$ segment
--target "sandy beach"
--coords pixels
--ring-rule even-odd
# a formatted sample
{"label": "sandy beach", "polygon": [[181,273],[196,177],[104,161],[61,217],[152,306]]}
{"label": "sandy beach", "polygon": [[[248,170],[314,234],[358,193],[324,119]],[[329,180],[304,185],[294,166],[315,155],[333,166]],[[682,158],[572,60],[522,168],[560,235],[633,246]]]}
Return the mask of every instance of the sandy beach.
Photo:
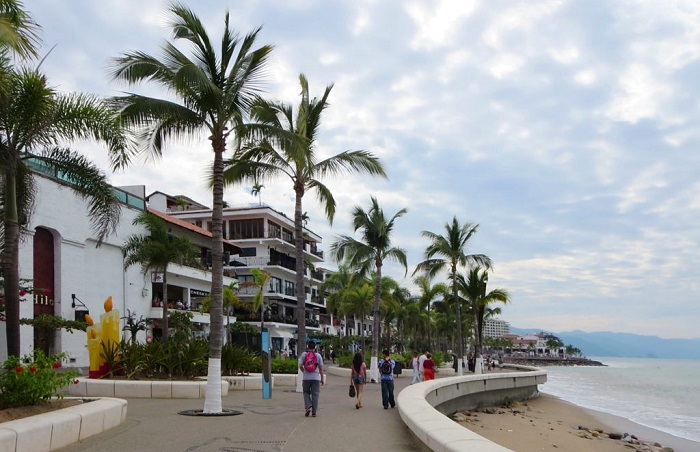
{"label": "sandy beach", "polygon": [[[537,452],[551,450],[573,452],[589,451],[594,452],[628,452],[636,450],[687,452],[700,452],[700,443],[687,440],[636,424],[626,419],[582,408],[547,394],[541,394],[538,398],[514,404],[510,406],[483,407],[473,411],[465,412],[466,418],[461,424],[488,439],[517,452]],[[635,445],[607,437],[607,433],[632,434],[643,443]]]}

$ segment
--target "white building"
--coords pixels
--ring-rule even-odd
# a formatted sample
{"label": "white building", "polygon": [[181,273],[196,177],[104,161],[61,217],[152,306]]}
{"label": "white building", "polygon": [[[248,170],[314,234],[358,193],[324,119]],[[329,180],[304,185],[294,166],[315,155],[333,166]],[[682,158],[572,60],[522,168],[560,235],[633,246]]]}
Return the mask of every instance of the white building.
{"label": "white building", "polygon": [[[99,315],[104,312],[103,303],[108,296],[113,296],[114,306],[123,316],[128,307],[145,315],[151,299],[143,293],[142,279],[137,268],[125,269],[121,246],[128,235],[142,233],[144,229],[132,225],[133,220],[145,207],[144,199],[127,192],[115,189],[122,203],[120,224],[117,231],[106,238],[100,247],[96,247],[97,241],[87,216],[88,204],[70,188],[68,183],[47,175],[36,172],[35,177],[36,186],[35,209],[26,234],[20,244],[19,255],[19,274],[22,279],[32,280],[33,287],[43,289],[43,294],[26,295],[20,305],[20,318],[31,318],[42,313],[58,315],[68,319],[76,319],[76,311],[88,310],[98,323]],[[20,326],[20,355],[29,354],[35,347],[45,349],[53,342],[53,351],[70,353],[72,366],[88,366],[88,359],[86,335],[82,332],[68,333],[62,330],[51,337],[35,335],[33,326]],[[7,359],[5,322],[0,324],[0,359]]]}
{"label": "white building", "polygon": [[510,333],[510,324],[506,321],[500,319],[496,319],[490,318],[485,321],[483,333],[484,337],[490,337],[497,338]]}
{"label": "white building", "polygon": [[[143,341],[160,333],[161,306],[154,300],[181,300],[184,305],[194,305],[209,293],[211,286],[211,273],[204,269],[172,265],[168,267],[169,294],[162,294],[162,274],[142,274],[142,269],[137,265],[124,269],[123,245],[127,237],[134,234],[146,234],[144,226],[133,225],[134,219],[146,209],[144,186],[113,188],[121,204],[120,220],[115,232],[107,237],[99,248],[87,214],[88,204],[70,186],[69,182],[60,179],[40,168],[35,168],[36,206],[28,230],[20,244],[19,274],[21,279],[30,280],[33,287],[42,289],[41,293],[25,295],[20,305],[20,318],[32,318],[41,314],[57,315],[67,319],[84,320],[84,314],[89,313],[96,323],[100,323],[100,316],[104,311],[103,303],[108,296],[112,296],[115,308],[123,318],[128,313],[153,320],[148,332],[140,332],[139,340]],[[69,333],[63,330],[47,336],[31,326],[20,326],[20,355],[29,354],[35,347],[50,353],[68,352],[72,366],[86,367],[88,363],[86,334],[80,331]],[[211,232],[152,209],[148,210],[167,221],[172,234],[187,235],[199,247],[204,262],[211,244]],[[195,334],[205,336],[209,334],[209,315],[194,311]],[[7,358],[5,322],[0,324],[0,361]],[[224,247],[228,253],[239,253],[240,249],[227,240]],[[225,276],[224,285],[234,280]]]}
{"label": "white building", "polygon": [[[116,232],[108,236],[99,248],[87,214],[88,203],[72,190],[69,183],[39,169],[35,176],[37,189],[35,211],[26,235],[20,245],[20,278],[31,280],[34,287],[43,289],[42,294],[26,295],[20,307],[20,318],[31,318],[43,313],[57,315],[67,319],[83,320],[86,312],[98,323],[105,299],[110,295],[121,317],[131,314],[153,320],[151,327],[137,338],[142,342],[160,335],[161,303],[172,303],[174,309],[181,303],[194,314],[195,336],[209,336],[209,315],[199,313],[198,306],[211,289],[211,273],[208,269],[211,263],[211,210],[184,196],[172,197],[157,191],[150,196],[147,208],[144,186],[132,186],[113,189],[122,203],[120,220]],[[294,351],[296,335],[295,255],[293,221],[283,214],[267,206],[224,209],[225,251],[229,265],[225,266],[224,285],[250,280],[252,267],[269,271],[272,277],[266,296],[267,309],[265,320],[275,349]],[[168,293],[163,293],[162,274],[144,274],[138,265],[124,269],[123,244],[129,235],[146,233],[145,228],[133,224],[134,219],[146,209],[164,219],[174,235],[188,235],[201,250],[202,269],[170,264],[167,275]],[[323,262],[323,252],[318,249],[322,237],[305,228],[304,258],[308,264],[305,278],[306,304],[304,313],[308,331],[320,331],[336,335],[345,325],[326,312],[325,300],[318,290],[325,271],[317,266]],[[55,353],[68,352],[73,366],[85,368],[88,364],[86,335],[80,331],[71,333],[61,330],[48,338],[36,333],[32,326],[21,326],[21,355],[29,353],[36,347]],[[235,314],[229,321],[243,320],[259,327],[259,314],[247,311]],[[0,321],[0,360],[7,357],[5,324]],[[255,290],[249,288],[238,293],[243,300],[251,300]]]}
{"label": "white building", "polygon": [[[258,268],[269,272],[271,276],[270,284],[266,289],[265,300],[267,307],[265,314],[265,325],[269,330],[273,349],[294,352],[296,348],[297,331],[296,276],[295,268],[297,259],[294,241],[294,221],[284,214],[265,205],[252,205],[243,207],[223,208],[224,238],[232,240],[241,250],[239,254],[228,254],[224,275],[238,279],[239,283],[253,280],[251,269]],[[341,324],[326,311],[325,299],[317,288],[324,278],[324,271],[318,267],[323,261],[323,253],[319,248],[321,237],[305,227],[304,232],[304,259],[307,263],[304,281],[306,296],[305,315],[307,331],[322,331],[334,335]],[[201,205],[189,205],[182,202],[183,197],[174,197],[156,191],[148,197],[150,208],[162,210],[175,217],[207,230],[211,229],[212,209],[200,209]],[[260,312],[236,312],[237,321],[245,321],[260,327]],[[258,288],[244,287],[237,293],[242,300],[251,302]]]}

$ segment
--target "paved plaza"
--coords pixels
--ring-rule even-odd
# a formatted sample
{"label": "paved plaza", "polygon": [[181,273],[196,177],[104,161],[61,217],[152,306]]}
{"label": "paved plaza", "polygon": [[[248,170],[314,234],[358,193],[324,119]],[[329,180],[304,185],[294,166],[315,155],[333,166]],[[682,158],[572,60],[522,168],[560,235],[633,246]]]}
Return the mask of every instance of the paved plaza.
{"label": "paved plaza", "polygon": [[[128,419],[118,427],[60,450],[65,452],[80,451],[181,451],[194,452],[235,451],[258,452],[281,451],[289,452],[316,451],[341,451],[356,452],[368,450],[397,451],[418,451],[407,428],[401,420],[397,409],[382,409],[380,384],[366,384],[363,402],[364,408],[355,409],[355,400],[348,397],[349,378],[327,374],[327,384],[322,387],[317,418],[304,416],[303,396],[290,387],[274,388],[271,399],[263,400],[261,391],[231,391],[223,399],[223,408],[243,412],[239,415],[220,417],[198,417],[179,415],[179,411],[203,409],[204,399],[128,399]],[[405,372],[396,381],[395,396],[411,382],[410,374]]]}

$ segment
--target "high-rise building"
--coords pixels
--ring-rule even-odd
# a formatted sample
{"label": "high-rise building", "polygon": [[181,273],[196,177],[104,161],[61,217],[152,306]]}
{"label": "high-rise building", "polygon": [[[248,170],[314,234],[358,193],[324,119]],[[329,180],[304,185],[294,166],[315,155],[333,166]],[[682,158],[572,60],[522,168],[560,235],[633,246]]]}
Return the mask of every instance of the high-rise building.
{"label": "high-rise building", "polygon": [[491,319],[486,319],[484,326],[484,332],[483,330],[484,337],[492,337],[496,338],[506,334],[510,333],[510,324],[503,320],[489,318]]}

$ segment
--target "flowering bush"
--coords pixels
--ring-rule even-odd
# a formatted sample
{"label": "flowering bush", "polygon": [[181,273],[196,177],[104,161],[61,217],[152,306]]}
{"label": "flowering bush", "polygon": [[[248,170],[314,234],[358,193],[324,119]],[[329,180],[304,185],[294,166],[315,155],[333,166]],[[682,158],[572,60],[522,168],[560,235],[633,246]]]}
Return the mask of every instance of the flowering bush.
{"label": "flowering bush", "polygon": [[73,383],[78,371],[61,369],[61,361],[67,359],[67,354],[63,353],[48,357],[40,350],[35,350],[33,354],[27,355],[20,359],[12,356],[5,361],[0,372],[0,409],[20,406],[35,405],[49,400],[53,397],[63,398],[62,394],[56,392],[65,386]]}

